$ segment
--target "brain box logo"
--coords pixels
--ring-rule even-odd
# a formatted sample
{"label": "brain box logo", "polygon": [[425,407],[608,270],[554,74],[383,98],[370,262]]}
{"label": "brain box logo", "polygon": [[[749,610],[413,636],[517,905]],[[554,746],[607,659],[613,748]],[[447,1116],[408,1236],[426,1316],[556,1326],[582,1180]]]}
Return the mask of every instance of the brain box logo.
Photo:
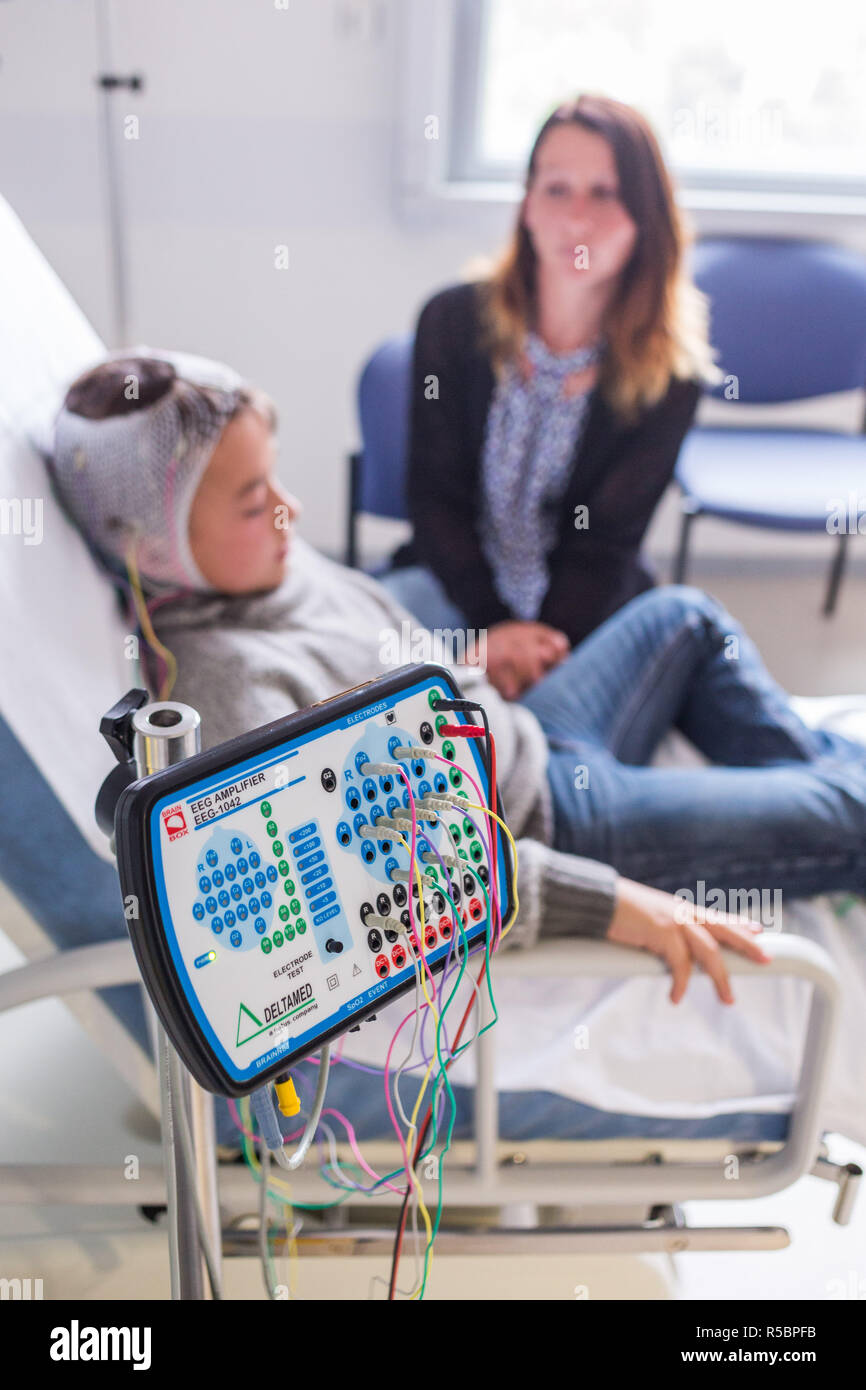
{"label": "brain box logo", "polygon": [[170,843],[188,834],[188,828],[182,807],[178,804],[172,807],[165,808],[162,812],[163,825]]}

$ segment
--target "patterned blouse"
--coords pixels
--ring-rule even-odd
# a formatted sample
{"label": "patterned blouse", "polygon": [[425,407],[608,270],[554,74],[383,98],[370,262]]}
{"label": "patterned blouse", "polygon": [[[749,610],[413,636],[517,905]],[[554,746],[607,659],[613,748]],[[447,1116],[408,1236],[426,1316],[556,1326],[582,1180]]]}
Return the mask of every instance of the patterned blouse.
{"label": "patterned blouse", "polygon": [[605,345],[600,341],[566,355],[553,354],[537,335],[530,333],[524,351],[533,371],[525,380],[516,363],[508,364],[497,385],[488,413],[482,459],[481,547],[492,570],[497,591],[519,619],[536,620],[550,581],[547,558],[554,545],[562,522],[557,510],[567,488],[572,463],[588,410],[589,391],[566,396],[562,390],[565,378],[599,361]]}

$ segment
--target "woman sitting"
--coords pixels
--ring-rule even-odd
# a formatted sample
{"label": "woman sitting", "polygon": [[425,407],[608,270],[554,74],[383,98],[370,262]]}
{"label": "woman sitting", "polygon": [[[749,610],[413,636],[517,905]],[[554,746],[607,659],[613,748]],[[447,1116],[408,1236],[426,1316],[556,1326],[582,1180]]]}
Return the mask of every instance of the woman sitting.
{"label": "woman sitting", "polygon": [[428,628],[488,628],[488,677],[508,699],[517,697],[614,612],[653,582],[638,555],[652,514],[671,479],[681,442],[693,419],[703,380],[718,378],[707,342],[704,303],[682,267],[685,235],[658,144],[643,117],[629,106],[601,97],[585,96],[551,114],[536,138],[511,244],[489,278],[447,289],[429,301],[418,320],[412,369],[408,493],[414,540],[394,556],[395,569],[382,581]]}
{"label": "woman sitting", "polygon": [[[795,897],[866,887],[866,750],[840,737],[808,730],[767,673],[747,636],[713,600],[693,589],[651,589],[620,610],[517,702],[505,701],[475,666],[455,671],[464,692],[485,706],[496,741],[503,803],[519,849],[521,911],[510,939],[530,946],[540,933],[602,937],[655,952],[671,966],[673,1002],[682,998],[694,961],[711,975],[721,1000],[733,1002],[720,944],[763,962],[754,925],[692,906],[676,890],[729,893],[747,886]],[[70,389],[57,423],[53,469],[60,498],[104,563],[117,575],[126,574],[164,678],[151,685],[175,696],[200,710],[205,747],[213,745],[376,676],[409,615],[376,580],[321,557],[292,532],[301,504],[276,481],[271,404],[225,367],[167,356],[110,360],[85,374]],[[659,740],[672,726],[681,729],[715,766],[679,770],[646,766]]]}

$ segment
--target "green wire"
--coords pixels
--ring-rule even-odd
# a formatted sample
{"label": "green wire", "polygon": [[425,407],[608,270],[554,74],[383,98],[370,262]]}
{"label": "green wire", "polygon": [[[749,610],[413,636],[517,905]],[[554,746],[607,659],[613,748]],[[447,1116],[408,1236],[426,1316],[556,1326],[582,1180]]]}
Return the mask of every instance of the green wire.
{"label": "green wire", "polygon": [[[443,1084],[446,1089],[449,1102],[449,1116],[445,1141],[438,1163],[436,1213],[431,1236],[425,1248],[424,1269],[419,1301],[423,1300],[428,1280],[432,1249],[440,1227],[444,1197],[444,1159],[450,1151],[456,1119],[456,1099],[441,1048],[441,1040],[445,1016],[456,995],[466,971],[469,953],[468,942],[460,914],[450,892],[443,888],[443,894],[451,905],[461,941],[462,951],[460,970],[438,1019],[435,1037],[436,1054],[439,1068],[432,1091],[432,1136],[428,1145],[418,1157],[419,1165],[434,1150],[438,1137],[437,1109]],[[499,1017],[493,994],[490,949],[492,918],[490,895],[482,879],[466,860],[465,868],[472,873],[483,893],[486,905],[487,927],[484,938],[487,987],[493,1018],[465,1043],[451,1053],[452,1062],[498,1022]],[[320,1177],[333,1188],[345,1187],[345,1194],[330,1202],[309,1202],[293,1201],[292,1205],[305,1210],[330,1210],[343,1205],[357,1188],[348,1187],[329,1177],[322,1167]],[[245,1160],[255,1181],[262,1181],[254,1166],[252,1143],[247,1133],[241,1134]],[[398,1168],[378,1180],[365,1194],[370,1195],[406,1169]],[[248,1101],[244,1101],[244,1117],[249,1129],[253,1123]],[[269,1185],[268,1194],[276,1202],[285,1202]],[[348,1165],[349,1172],[353,1169],[360,1175],[362,1171],[358,1165]]]}

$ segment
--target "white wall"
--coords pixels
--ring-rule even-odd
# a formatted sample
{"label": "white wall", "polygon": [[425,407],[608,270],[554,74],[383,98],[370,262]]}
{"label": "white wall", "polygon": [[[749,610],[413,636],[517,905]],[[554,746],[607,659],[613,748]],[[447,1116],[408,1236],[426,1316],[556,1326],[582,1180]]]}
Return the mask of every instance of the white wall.
{"label": "white wall", "polygon": [[[358,366],[380,338],[408,327],[428,293],[457,276],[472,255],[495,247],[511,220],[508,207],[494,203],[407,217],[399,205],[397,167],[406,134],[399,86],[405,69],[400,8],[412,0],[287,0],[204,0],[106,0],[114,71],[142,71],[147,84],[143,95],[116,97],[112,116],[121,133],[126,116],[139,116],[139,138],[117,140],[125,198],[131,287],[131,340],[158,346],[181,347],[228,360],[274,395],[281,413],[283,478],[306,502],[305,532],[311,541],[336,551],[343,541],[345,449],[356,441],[353,392]],[[8,198],[102,334],[112,340],[112,307],[101,150],[101,104],[93,80],[100,63],[97,38],[100,0],[0,0],[0,190]],[[744,228],[727,214],[696,218],[702,230]],[[289,270],[274,268],[274,247],[289,246]],[[843,235],[866,246],[863,227],[843,228]],[[667,549],[671,526],[664,520],[659,545]],[[430,16],[442,0],[425,0]]]}

